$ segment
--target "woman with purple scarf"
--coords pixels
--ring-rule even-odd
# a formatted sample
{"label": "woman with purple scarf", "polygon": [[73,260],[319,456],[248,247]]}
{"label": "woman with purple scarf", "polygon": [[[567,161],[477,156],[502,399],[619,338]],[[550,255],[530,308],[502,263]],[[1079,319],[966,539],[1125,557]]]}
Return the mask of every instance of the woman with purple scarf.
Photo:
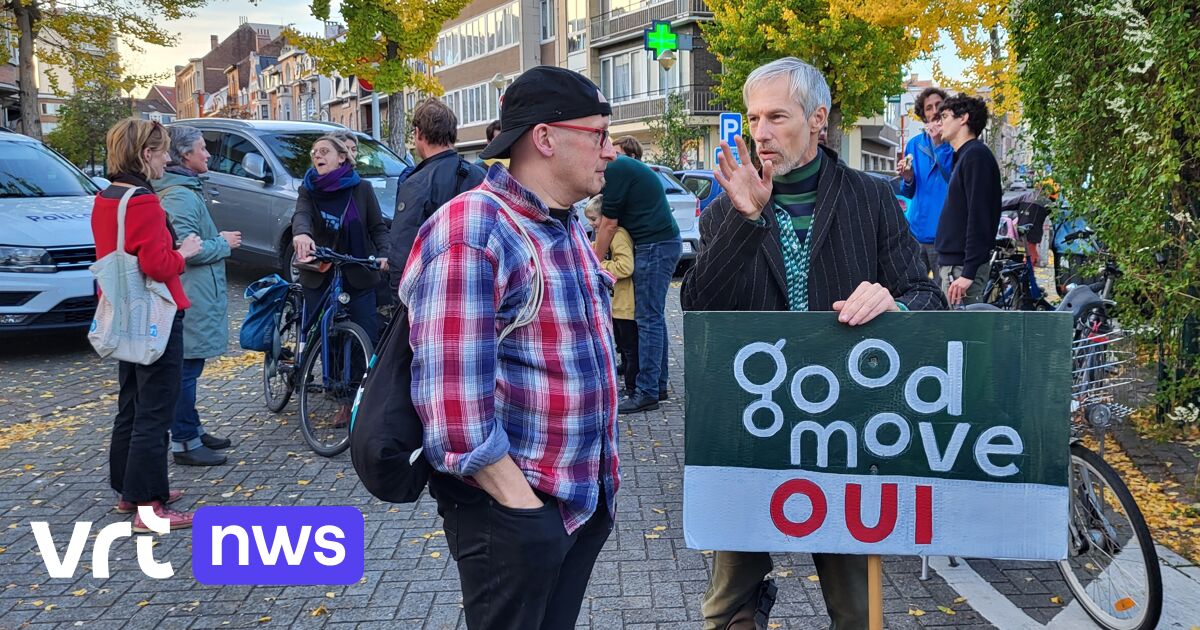
{"label": "woman with purple scarf", "polygon": [[[383,272],[387,270],[388,229],[383,220],[377,198],[370,184],[362,180],[354,169],[348,149],[340,139],[327,134],[314,142],[311,154],[313,166],[305,175],[292,221],[293,245],[298,263],[312,263],[311,254],[316,246],[328,247],[340,253],[361,258],[375,255]],[[356,265],[343,267],[344,288],[351,298],[348,307],[351,320],[363,328],[373,341],[377,341],[379,332],[376,310],[375,288],[381,280],[379,273]],[[305,321],[311,322],[331,279],[331,273],[298,266],[300,283],[304,289]]]}

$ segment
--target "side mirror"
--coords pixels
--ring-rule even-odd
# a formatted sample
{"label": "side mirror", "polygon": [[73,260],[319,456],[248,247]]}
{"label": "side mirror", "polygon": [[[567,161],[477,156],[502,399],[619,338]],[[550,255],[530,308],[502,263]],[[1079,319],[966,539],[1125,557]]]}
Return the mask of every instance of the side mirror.
{"label": "side mirror", "polygon": [[244,171],[253,178],[269,183],[272,178],[268,174],[264,158],[260,155],[256,153],[248,153],[244,155],[241,166]]}
{"label": "side mirror", "polygon": [[111,181],[103,177],[95,176],[90,178],[93,183],[102,190],[104,190],[111,186]]}

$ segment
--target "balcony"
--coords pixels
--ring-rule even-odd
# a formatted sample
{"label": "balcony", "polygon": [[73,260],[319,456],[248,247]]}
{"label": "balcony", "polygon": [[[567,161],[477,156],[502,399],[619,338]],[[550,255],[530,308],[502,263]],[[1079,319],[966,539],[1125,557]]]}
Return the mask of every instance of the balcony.
{"label": "balcony", "polygon": [[[663,112],[665,104],[665,95],[660,92],[633,96],[632,100],[612,101],[612,124],[635,121],[660,116]],[[709,86],[684,86],[676,91],[683,97],[688,115],[697,116],[716,115],[725,110],[716,103],[716,95]]]}
{"label": "balcony", "polygon": [[604,13],[592,19],[590,32],[592,44],[602,44],[607,40],[642,32],[654,20],[673,21],[690,16],[702,18],[712,18],[712,13],[704,0],[669,0],[662,2],[655,0],[645,0],[633,8]]}

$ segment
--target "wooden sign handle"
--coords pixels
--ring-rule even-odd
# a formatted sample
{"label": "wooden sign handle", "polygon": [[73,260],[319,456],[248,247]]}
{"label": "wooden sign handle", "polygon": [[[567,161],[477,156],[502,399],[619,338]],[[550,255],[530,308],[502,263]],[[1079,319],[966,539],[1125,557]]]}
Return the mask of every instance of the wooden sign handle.
{"label": "wooden sign handle", "polygon": [[882,577],[883,579],[882,560],[881,555],[869,555],[867,559],[869,610],[869,630],[883,630],[884,626]]}

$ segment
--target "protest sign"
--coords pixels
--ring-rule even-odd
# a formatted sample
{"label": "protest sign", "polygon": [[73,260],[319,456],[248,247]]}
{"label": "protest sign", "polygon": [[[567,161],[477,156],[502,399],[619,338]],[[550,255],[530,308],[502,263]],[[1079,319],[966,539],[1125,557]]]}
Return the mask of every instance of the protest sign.
{"label": "protest sign", "polygon": [[700,549],[930,555],[1047,560],[1064,559],[1067,549],[1071,319],[1068,314],[968,312],[888,313],[860,328],[839,324],[834,313],[685,313],[687,410],[685,444],[684,528],[687,546]]}

